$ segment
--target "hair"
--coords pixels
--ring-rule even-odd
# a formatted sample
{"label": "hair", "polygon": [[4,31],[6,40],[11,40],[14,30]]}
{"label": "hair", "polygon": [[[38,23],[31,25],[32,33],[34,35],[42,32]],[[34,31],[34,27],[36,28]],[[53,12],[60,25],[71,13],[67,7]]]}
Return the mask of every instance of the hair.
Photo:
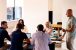
{"label": "hair", "polygon": [[72,9],[68,9],[67,11],[72,11]]}
{"label": "hair", "polygon": [[20,23],[21,20],[22,22],[22,23],[25,27],[24,22],[24,21],[25,20],[21,19],[17,22]]}
{"label": "hair", "polygon": [[48,20],[45,24],[48,29],[49,27],[50,22]]}
{"label": "hair", "polygon": [[44,27],[42,24],[39,24],[37,27],[37,28],[39,31],[43,31]]}
{"label": "hair", "polygon": [[71,16],[73,16],[72,9],[68,9],[66,13],[66,15]]}
{"label": "hair", "polygon": [[21,29],[25,28],[24,27],[24,25],[20,23],[18,23],[16,27],[16,28]]}
{"label": "hair", "polygon": [[1,25],[3,25],[8,22],[5,21],[3,21],[2,20]]}

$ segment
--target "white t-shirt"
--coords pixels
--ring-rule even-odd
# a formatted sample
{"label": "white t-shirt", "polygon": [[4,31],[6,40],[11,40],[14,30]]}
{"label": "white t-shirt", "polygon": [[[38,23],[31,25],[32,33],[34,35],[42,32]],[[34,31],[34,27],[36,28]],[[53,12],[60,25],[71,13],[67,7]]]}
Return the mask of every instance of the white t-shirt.
{"label": "white t-shirt", "polygon": [[34,45],[34,50],[49,50],[49,46],[48,45],[51,41],[48,39],[50,38],[48,34],[41,31],[37,31],[37,32],[33,34],[31,44]]}

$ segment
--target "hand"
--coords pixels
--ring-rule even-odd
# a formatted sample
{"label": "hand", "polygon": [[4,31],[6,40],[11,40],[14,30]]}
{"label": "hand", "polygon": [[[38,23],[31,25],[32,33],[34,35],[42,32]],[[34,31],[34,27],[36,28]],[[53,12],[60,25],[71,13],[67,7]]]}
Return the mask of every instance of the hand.
{"label": "hand", "polygon": [[64,29],[61,30],[64,32],[66,32],[66,30]]}
{"label": "hand", "polygon": [[61,40],[62,39],[65,37],[61,36]]}

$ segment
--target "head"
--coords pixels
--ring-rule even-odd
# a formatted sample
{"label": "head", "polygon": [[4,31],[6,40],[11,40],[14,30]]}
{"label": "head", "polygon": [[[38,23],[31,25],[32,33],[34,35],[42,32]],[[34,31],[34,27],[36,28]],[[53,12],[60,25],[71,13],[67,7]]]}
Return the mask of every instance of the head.
{"label": "head", "polygon": [[38,31],[43,31],[44,27],[42,24],[39,24],[37,27]]}
{"label": "head", "polygon": [[16,27],[18,29],[23,29],[24,27],[24,25],[20,23],[18,23]]}
{"label": "head", "polygon": [[7,29],[8,28],[7,23],[6,21],[2,21],[1,23],[1,27],[4,27],[2,28]]}
{"label": "head", "polygon": [[45,25],[48,29],[49,28],[49,21],[45,23]]}
{"label": "head", "polygon": [[17,22],[20,23],[24,25],[24,21],[25,20],[21,19]]}
{"label": "head", "polygon": [[72,17],[73,16],[72,9],[68,9],[66,13],[67,17]]}

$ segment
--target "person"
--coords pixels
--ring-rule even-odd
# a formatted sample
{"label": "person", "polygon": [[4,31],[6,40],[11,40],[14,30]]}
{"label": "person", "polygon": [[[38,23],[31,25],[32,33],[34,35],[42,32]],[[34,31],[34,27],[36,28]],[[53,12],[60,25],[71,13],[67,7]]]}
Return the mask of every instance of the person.
{"label": "person", "polygon": [[33,50],[49,50],[49,43],[50,43],[52,42],[48,39],[50,38],[48,34],[44,32],[43,28],[44,30],[44,26],[41,24],[40,23],[37,27],[38,31],[35,31],[37,32],[32,35],[31,43],[34,47],[33,46]]}
{"label": "person", "polygon": [[5,46],[4,40],[6,37],[9,41],[10,40],[10,36],[9,36],[7,31],[5,30],[8,28],[7,23],[6,21],[2,21],[1,23],[0,32],[0,50],[5,50],[7,49],[3,46]]}
{"label": "person", "polygon": [[53,33],[52,32],[52,28],[50,22],[49,21],[45,23],[45,27],[46,25],[45,31],[49,34]]}
{"label": "person", "polygon": [[69,17],[67,24],[67,28],[66,29],[62,29],[64,33],[65,31],[66,33],[66,43],[68,50],[76,50],[74,45],[74,41],[76,32],[76,19],[73,15],[72,9],[68,9],[66,14],[67,16],[68,17]]}
{"label": "person", "polygon": [[[23,19],[19,19],[17,25],[19,23],[23,24],[24,26],[24,28],[20,30],[23,32],[28,33],[28,27],[27,29],[26,25],[24,25],[24,20]],[[16,29],[16,25],[15,28],[12,30],[15,31]]]}
{"label": "person", "polygon": [[26,32],[27,34],[28,30],[27,28],[24,24],[24,21],[25,20],[21,19],[17,22],[23,24],[24,25],[24,29],[23,27],[22,32]]}
{"label": "person", "polygon": [[30,42],[30,41],[25,33],[20,30],[24,28],[24,25],[20,23],[18,23],[16,28],[17,28],[12,34],[11,41],[11,45],[10,50],[23,50],[23,40],[25,39],[27,44],[31,43]]}

